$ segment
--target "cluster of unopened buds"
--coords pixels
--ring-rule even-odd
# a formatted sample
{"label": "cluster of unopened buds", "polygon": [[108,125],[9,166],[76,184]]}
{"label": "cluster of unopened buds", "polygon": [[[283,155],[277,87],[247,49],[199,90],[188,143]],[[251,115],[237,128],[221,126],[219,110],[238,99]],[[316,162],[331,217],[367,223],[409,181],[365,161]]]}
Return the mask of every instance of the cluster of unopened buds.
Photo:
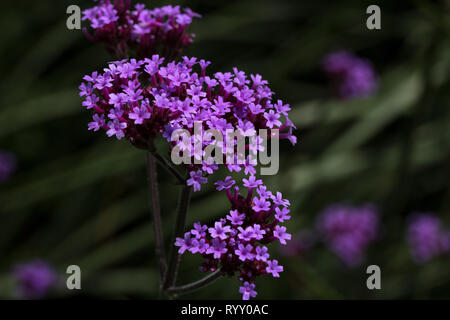
{"label": "cluster of unopened buds", "polygon": [[[187,178],[178,177],[183,184],[199,191],[213,173],[224,163],[230,172],[244,172],[243,187],[247,189],[247,194],[242,196],[231,177],[216,182],[217,190],[225,190],[232,207],[226,217],[217,221],[211,229],[198,223],[182,238],[175,239],[181,255],[186,251],[202,254],[205,259],[200,270],[207,272],[220,270],[222,274],[232,276],[236,274],[243,285],[240,289],[244,300],[256,296],[255,279],[258,275],[271,274],[276,278],[283,269],[276,259],[271,259],[266,245],[277,240],[283,244],[292,237],[280,223],[289,219],[289,201],[282,198],[281,192],[271,193],[256,176],[256,154],[263,151],[268,152],[267,140],[287,139],[294,145],[297,139],[292,133],[295,127],[288,117],[289,105],[272,98],[273,94],[266,81],[258,74],[248,75],[234,67],[231,72],[208,74],[206,69],[211,62],[193,57],[184,57],[180,60],[173,60],[192,40],[192,36],[185,33],[186,28],[197,15],[189,9],[167,6],[150,10],[145,9],[143,5],[136,5],[135,10],[131,11],[129,1],[116,0],[114,4],[106,0],[95,7],[84,11],[84,18],[90,21],[94,33],[90,36],[93,40],[105,43],[112,54],[125,58],[130,48],[135,50],[137,59],[125,59],[111,62],[101,73],[97,72],[84,76],[79,95],[85,98],[82,105],[92,113],[92,120],[88,125],[89,130],[97,131],[103,129],[109,137],[128,140],[136,147],[150,151],[155,157],[154,140],[160,135],[169,142],[172,162],[182,165],[187,174]],[[183,155],[183,162],[175,162],[173,155],[175,150]],[[262,131],[266,132],[265,136],[255,136]]]}
{"label": "cluster of unopened buds", "polygon": [[182,10],[179,6],[166,5],[160,8],[146,9],[144,4],[138,4],[132,9],[130,5],[130,0],[114,0],[113,4],[110,0],[100,0],[98,5],[83,11],[83,20],[89,20],[91,30],[84,29],[85,34],[93,41],[105,44],[108,51],[116,57],[128,56],[129,50],[133,50],[138,58],[148,57],[157,53],[169,58],[173,58],[180,54],[182,50],[193,42],[194,35],[186,32],[187,27],[191,24],[193,18],[197,18],[201,16],[187,8]]}

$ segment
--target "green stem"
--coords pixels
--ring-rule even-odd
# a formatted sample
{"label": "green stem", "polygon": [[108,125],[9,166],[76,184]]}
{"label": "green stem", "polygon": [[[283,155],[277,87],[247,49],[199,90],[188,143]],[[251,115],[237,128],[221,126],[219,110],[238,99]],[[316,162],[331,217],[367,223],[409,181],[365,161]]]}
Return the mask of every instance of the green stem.
{"label": "green stem", "polygon": [[149,143],[149,151],[158,162],[171,174],[177,179],[180,184],[185,185],[185,180],[177,170],[173,168],[169,162],[162,156],[157,152],[155,147],[153,143]]}
{"label": "green stem", "polygon": [[190,201],[191,191],[192,187],[185,185],[181,191],[179,200],[178,205],[178,211],[176,219],[175,228],[172,242],[172,246],[168,269],[164,282],[163,289],[167,289],[173,287],[176,282],[178,268],[179,264],[180,256],[178,253],[178,249],[174,246],[175,241],[177,237],[183,237],[185,225],[186,217]]}
{"label": "green stem", "polygon": [[155,253],[159,263],[160,274],[161,278],[161,282],[163,282],[165,275],[167,267],[164,246],[161,218],[160,209],[156,167],[155,160],[152,154],[149,151],[147,154],[147,163],[148,179],[150,190],[150,195],[153,221],[155,237]]}
{"label": "green stem", "polygon": [[178,295],[190,293],[206,286],[210,284],[222,276],[222,274],[221,269],[218,269],[218,270],[199,280],[186,285],[181,286],[177,287],[171,287],[166,289],[166,292],[170,295],[176,296]]}

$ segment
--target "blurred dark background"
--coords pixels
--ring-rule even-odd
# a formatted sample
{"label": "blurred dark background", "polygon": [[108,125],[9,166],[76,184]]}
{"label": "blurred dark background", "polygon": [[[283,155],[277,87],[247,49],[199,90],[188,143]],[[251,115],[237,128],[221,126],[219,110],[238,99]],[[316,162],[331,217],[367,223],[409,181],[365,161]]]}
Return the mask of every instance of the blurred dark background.
{"label": "blurred dark background", "polygon": [[[279,190],[291,201],[293,217],[288,224],[290,233],[313,228],[317,214],[327,205],[337,202],[353,204],[375,203],[381,213],[380,238],[369,248],[364,265],[349,269],[322,245],[303,256],[283,257],[281,252],[277,255],[286,268],[280,279],[261,277],[257,282],[260,299],[341,299],[450,298],[450,263],[446,256],[418,266],[411,258],[405,238],[407,216],[416,211],[434,212],[450,227],[450,14],[448,1],[380,1],[382,30],[366,29],[366,7],[371,3],[363,1],[285,1],[251,0],[193,1],[144,1],[150,8],[171,3],[189,7],[204,16],[194,21],[190,29],[196,36],[195,43],[183,53],[213,61],[209,71],[230,71],[235,66],[249,73],[259,73],[268,81],[276,96],[292,106],[291,119],[297,127],[298,144],[294,147],[282,140],[279,175],[264,178],[271,190]],[[37,258],[46,260],[64,275],[67,265],[78,264],[82,271],[82,292],[60,290],[58,297],[80,296],[118,299],[157,298],[158,276],[153,250],[153,236],[148,203],[144,153],[126,142],[107,138],[105,134],[87,132],[88,114],[81,105],[77,87],[84,75],[103,68],[111,59],[101,45],[92,43],[79,31],[66,29],[66,7],[75,3],[83,9],[90,8],[94,2],[77,0],[41,1],[22,0],[2,3],[0,16],[1,50],[0,107],[0,149],[13,153],[17,159],[17,170],[9,180],[0,184],[0,298],[13,298],[14,284],[10,271],[13,265]],[[371,61],[379,77],[379,90],[371,98],[342,101],[334,97],[320,67],[321,60],[328,53],[340,49],[349,50]],[[187,224],[197,221],[210,223],[227,211],[227,198],[210,184],[194,195]],[[160,171],[163,220],[168,245],[171,234],[177,191],[165,171]],[[239,298],[237,279],[221,279],[207,288],[186,298]],[[186,254],[182,260],[179,284],[200,278],[200,257]],[[366,287],[366,267],[370,264],[380,265],[382,272],[382,290],[369,291]]]}

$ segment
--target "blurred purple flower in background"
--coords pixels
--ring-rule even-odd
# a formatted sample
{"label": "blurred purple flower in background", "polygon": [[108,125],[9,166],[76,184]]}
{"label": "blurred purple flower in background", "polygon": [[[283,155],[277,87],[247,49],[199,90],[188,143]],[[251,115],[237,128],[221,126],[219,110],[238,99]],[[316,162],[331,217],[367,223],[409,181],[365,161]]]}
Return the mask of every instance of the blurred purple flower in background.
{"label": "blurred purple flower in background", "polygon": [[378,213],[374,205],[367,205],[358,207],[347,206],[336,204],[325,208],[319,216],[317,222],[317,229],[323,240],[330,250],[334,253],[349,267],[354,267],[360,264],[363,260],[365,251],[370,243],[374,241],[377,235],[379,220]]}
{"label": "blurred purple flower in background", "polygon": [[442,229],[441,219],[430,213],[416,213],[413,214],[407,230],[407,239],[413,259],[420,264],[424,263],[443,253],[448,252],[450,247],[450,233]]}
{"label": "blurred purple flower in background", "polygon": [[373,67],[369,61],[358,57],[352,53],[347,51],[338,51],[329,54],[323,59],[322,68],[325,73],[332,83],[338,96],[343,99],[350,99],[370,96],[376,90],[377,84],[377,78]]}
{"label": "blurred purple flower in background", "polygon": [[40,260],[36,260],[26,263],[17,265],[14,267],[12,272],[17,284],[16,289],[16,293],[20,299],[37,299],[45,297],[50,290],[54,287],[58,279],[56,272],[45,262]]}
{"label": "blurred purple flower in background", "polygon": [[16,169],[16,158],[12,153],[4,151],[0,151],[0,183],[4,182],[9,179]]}
{"label": "blurred purple flower in background", "polygon": [[441,249],[443,253],[449,253],[450,251],[450,231],[446,231],[442,233],[440,238],[441,242]]}
{"label": "blurred purple flower in background", "polygon": [[300,232],[293,236],[291,241],[284,246],[280,248],[282,254],[286,256],[291,257],[301,256],[307,253],[315,244],[317,240],[317,236],[313,231],[305,230]]}

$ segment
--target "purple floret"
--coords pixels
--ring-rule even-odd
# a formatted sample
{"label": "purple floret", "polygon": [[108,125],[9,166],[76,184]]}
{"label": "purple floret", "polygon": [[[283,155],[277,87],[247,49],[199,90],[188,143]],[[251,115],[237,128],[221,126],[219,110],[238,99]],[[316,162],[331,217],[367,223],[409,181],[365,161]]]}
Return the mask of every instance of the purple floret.
{"label": "purple floret", "polygon": [[266,267],[266,271],[271,274],[272,274],[273,277],[280,277],[279,273],[284,271],[284,267],[280,265],[278,265],[278,261],[277,260],[267,261],[268,266]]}
{"label": "purple floret", "polygon": [[235,250],[236,255],[240,258],[239,259],[243,261],[248,260],[253,260],[255,257],[256,256],[252,253],[253,249],[252,245],[248,244],[247,245],[239,244],[238,247],[239,248]]}
{"label": "purple floret", "polygon": [[245,282],[242,284],[244,285],[239,288],[239,294],[240,292],[243,296],[242,299],[245,300],[249,300],[251,296],[252,297],[256,297],[257,293],[254,289],[255,289],[255,284],[247,282]]}
{"label": "purple floret", "polygon": [[190,177],[186,182],[188,186],[193,186],[194,191],[199,191],[201,188],[201,184],[203,184],[207,183],[207,178],[205,177],[203,177],[203,172],[200,170],[196,170],[198,171],[191,171],[190,173]]}

